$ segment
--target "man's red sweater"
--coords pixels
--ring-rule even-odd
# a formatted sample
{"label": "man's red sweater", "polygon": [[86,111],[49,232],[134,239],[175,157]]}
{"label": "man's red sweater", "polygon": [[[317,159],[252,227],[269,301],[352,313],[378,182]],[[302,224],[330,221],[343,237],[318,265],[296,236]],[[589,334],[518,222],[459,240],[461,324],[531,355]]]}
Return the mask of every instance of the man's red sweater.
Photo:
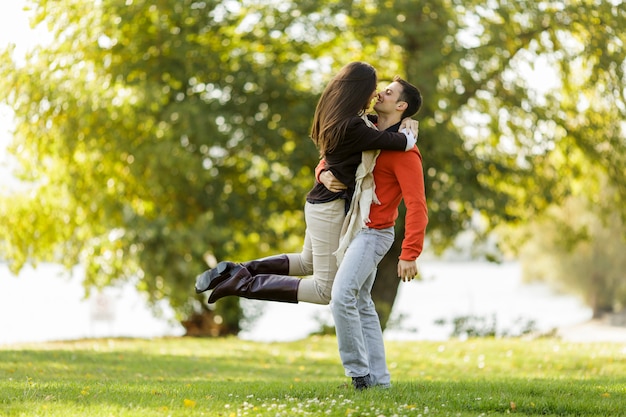
{"label": "man's red sweater", "polygon": [[373,174],[375,185],[375,192],[381,204],[372,204],[370,210],[368,228],[382,229],[394,226],[398,215],[398,206],[403,198],[406,206],[405,229],[405,235],[402,243],[401,260],[413,261],[420,255],[423,249],[426,228],[428,219],[422,162],[422,158],[418,148],[414,147],[409,152],[382,150],[377,158]]}

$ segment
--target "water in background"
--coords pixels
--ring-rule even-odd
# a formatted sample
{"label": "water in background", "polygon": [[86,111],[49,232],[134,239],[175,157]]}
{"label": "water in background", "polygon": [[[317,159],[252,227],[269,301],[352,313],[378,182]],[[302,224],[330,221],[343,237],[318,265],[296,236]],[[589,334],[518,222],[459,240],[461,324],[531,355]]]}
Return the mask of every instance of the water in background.
{"label": "water in background", "polygon": [[148,308],[144,298],[129,284],[107,288],[105,291],[85,299],[81,283],[83,274],[80,268],[74,268],[71,276],[59,265],[43,264],[34,269],[26,266],[17,277],[11,274],[6,265],[0,263],[0,344],[74,339],[111,336],[124,336],[146,338],[168,335],[179,335],[184,333],[182,326],[169,322],[174,316],[169,308],[164,308],[164,316],[159,318]]}
{"label": "water in background", "polygon": [[[545,331],[586,321],[591,318],[591,310],[583,305],[575,297],[556,294],[543,284],[522,284],[519,264],[512,262],[498,265],[484,262],[448,262],[424,261],[419,263],[423,279],[401,284],[392,315],[392,322],[384,334],[387,340],[445,340],[451,332],[451,325],[445,326],[436,325],[435,321],[442,319],[448,322],[458,316],[495,317],[499,327],[504,329],[514,326],[517,321],[535,320],[537,330]],[[25,267],[18,277],[13,276],[5,265],[0,265],[0,344],[117,336],[145,338],[182,335],[185,331],[173,318],[173,313],[166,306],[162,306],[163,316],[158,318],[148,307],[143,297],[130,284],[110,288],[85,300],[81,283],[81,272],[77,268],[70,278],[60,266],[45,264],[37,268]],[[333,324],[329,307],[304,303],[292,304],[242,300],[245,310],[259,316],[240,335],[242,339],[261,341],[286,341],[300,339],[319,329],[321,324]],[[194,283],[191,277],[190,292]]]}
{"label": "water in background", "polygon": [[[442,326],[434,323],[441,319],[450,323],[453,318],[460,316],[494,317],[500,330],[513,329],[520,322],[535,321],[535,327],[538,331],[547,332],[555,328],[581,323],[590,319],[593,312],[574,297],[557,294],[544,284],[522,284],[520,265],[515,262],[496,264],[485,262],[449,262],[423,261],[418,263],[423,280],[401,283],[390,321],[384,335],[387,340],[444,340],[448,338],[453,328],[452,324]],[[328,306],[320,306],[301,303],[297,305],[256,302],[246,300],[248,304],[268,306],[250,328],[239,335],[245,339],[269,341],[278,340],[286,341],[301,338],[319,329],[319,323],[332,324],[332,317]]]}

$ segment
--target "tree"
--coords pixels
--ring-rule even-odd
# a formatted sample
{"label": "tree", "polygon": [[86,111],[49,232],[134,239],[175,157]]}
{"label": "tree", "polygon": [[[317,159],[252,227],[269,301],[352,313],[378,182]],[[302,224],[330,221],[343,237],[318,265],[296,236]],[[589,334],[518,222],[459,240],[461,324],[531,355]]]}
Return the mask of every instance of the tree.
{"label": "tree", "polygon": [[[243,259],[273,250],[294,249],[301,226],[301,210],[305,191],[310,185],[317,154],[306,134],[316,98],[308,90],[308,71],[300,65],[307,46],[285,42],[279,26],[261,35],[245,28],[247,18],[259,13],[251,6],[232,12],[232,4],[162,1],[157,3],[106,1],[94,6],[91,2],[69,0],[60,2],[39,1],[36,18],[48,23],[56,41],[28,57],[26,66],[18,68],[8,58],[1,67],[8,104],[14,108],[18,126],[11,150],[20,163],[19,179],[31,186],[26,192],[4,198],[2,208],[2,243],[2,252],[16,271],[27,261],[47,260],[69,264],[86,263],[86,285],[101,286],[118,279],[136,279],[138,288],[147,293],[151,302],[166,298],[183,316],[203,301],[192,296],[194,275],[206,268],[203,257]],[[226,328],[236,332],[240,315],[234,301],[221,304]]]}
{"label": "tree", "polygon": [[[315,102],[330,74],[350,60],[367,60],[379,68],[381,80],[399,74],[419,86],[424,95],[419,144],[423,155],[429,208],[428,245],[441,252],[460,231],[474,228],[480,237],[501,224],[518,224],[571,195],[569,183],[585,175],[579,162],[567,159],[571,149],[581,150],[582,159],[604,169],[623,209],[624,191],[624,40],[625,14],[621,1],[592,3],[558,2],[459,1],[285,1],[281,2],[161,0],[157,2],[104,0],[95,4],[83,0],[37,1],[37,21],[47,23],[56,40],[28,57],[25,67],[17,67],[6,50],[0,65],[4,102],[15,109],[17,126],[11,150],[20,164],[19,176],[30,188],[1,199],[0,251],[16,271],[25,263],[44,260],[87,265],[87,285],[105,285],[115,279],[133,279],[153,302],[167,297],[182,318],[207,307],[190,292],[194,275],[215,259],[243,260],[275,252],[297,250],[301,242],[303,197],[311,184],[317,153],[307,135]],[[391,310],[399,282],[395,276],[398,242],[381,266],[377,283],[390,291],[376,302],[382,312]],[[560,81],[547,90],[534,84],[527,74],[542,61],[555,71]],[[227,331],[236,331],[241,314],[235,299],[218,303]],[[402,239],[403,227],[399,222],[396,239]]]}
{"label": "tree", "polygon": [[[363,7],[355,16],[353,29],[361,39],[369,39],[381,52],[393,45],[399,47],[406,78],[418,84],[427,100],[421,115],[419,147],[423,153],[430,221],[428,228],[429,245],[439,251],[447,247],[460,231],[474,229],[477,237],[482,238],[501,225],[518,225],[571,195],[570,184],[586,175],[584,168],[588,164],[606,172],[610,184],[618,189],[618,205],[622,216],[626,216],[625,134],[626,98],[624,92],[625,35],[620,29],[626,22],[626,14],[622,1],[583,3],[575,1],[558,2],[458,1],[451,0],[435,2],[394,1],[391,7]],[[393,304],[398,283],[395,270],[400,247],[398,240],[381,264],[373,293],[378,307],[388,311]],[[540,65],[554,73],[554,86],[533,78],[533,72]],[[580,160],[570,159],[573,149],[582,152]],[[398,223],[397,240],[403,236],[403,225]]]}

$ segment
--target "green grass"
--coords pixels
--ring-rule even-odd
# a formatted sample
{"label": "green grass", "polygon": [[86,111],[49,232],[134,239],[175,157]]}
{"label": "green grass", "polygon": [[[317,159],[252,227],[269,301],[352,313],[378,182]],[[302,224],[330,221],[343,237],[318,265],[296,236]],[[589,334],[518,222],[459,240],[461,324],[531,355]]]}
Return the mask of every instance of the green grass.
{"label": "green grass", "polygon": [[178,338],[150,340],[107,339],[21,345],[0,347],[0,416],[291,416],[493,416],[503,415],[626,416],[626,345],[605,343],[585,344],[568,343],[554,339],[523,340],[519,339],[473,339],[468,341],[426,342],[387,342],[387,353],[393,387],[356,392],[349,386],[339,360],[335,337],[312,337],[301,341],[289,343],[262,343],[241,341],[235,338],[219,339]]}

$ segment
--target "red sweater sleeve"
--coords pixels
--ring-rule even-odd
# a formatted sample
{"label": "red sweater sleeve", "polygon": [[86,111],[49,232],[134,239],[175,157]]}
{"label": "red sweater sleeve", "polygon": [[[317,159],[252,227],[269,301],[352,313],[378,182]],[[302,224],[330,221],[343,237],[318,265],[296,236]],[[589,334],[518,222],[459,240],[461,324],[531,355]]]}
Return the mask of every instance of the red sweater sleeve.
{"label": "red sweater sleeve", "polygon": [[416,147],[417,152],[408,152],[406,157],[411,159],[410,163],[398,163],[394,164],[405,204],[406,208],[405,225],[405,235],[402,244],[402,248],[400,259],[411,261],[416,259],[422,253],[426,228],[428,221],[428,216],[426,200],[422,161],[421,155]]}
{"label": "red sweater sleeve", "polygon": [[315,174],[316,182],[320,183],[319,178],[321,174],[326,168],[326,163],[325,159],[322,158],[319,162],[315,169]]}

